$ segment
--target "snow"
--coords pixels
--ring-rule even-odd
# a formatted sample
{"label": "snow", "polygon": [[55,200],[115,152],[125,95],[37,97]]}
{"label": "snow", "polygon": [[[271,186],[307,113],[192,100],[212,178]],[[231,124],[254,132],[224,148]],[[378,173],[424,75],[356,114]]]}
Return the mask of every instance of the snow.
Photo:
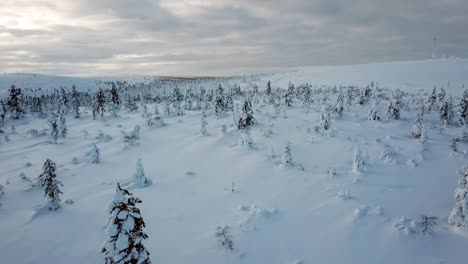
{"label": "snow", "polygon": [[[468,230],[448,225],[448,218],[454,205],[453,197],[460,178],[456,171],[465,167],[468,144],[458,143],[459,152],[455,153],[450,149],[451,139],[461,135],[463,128],[449,126],[441,134],[438,113],[425,114],[423,120],[427,134],[423,143],[411,136],[417,106],[401,110],[402,120],[396,120],[368,121],[369,105],[362,107],[356,104],[345,110],[342,120],[332,120],[329,133],[315,132],[315,127],[320,126],[321,104],[316,101],[307,114],[299,104],[288,108],[277,119],[273,107],[260,108],[253,102],[255,123],[248,136],[254,147],[240,146],[238,134],[231,130],[232,116],[216,117],[213,110],[206,111],[207,130],[210,135],[200,136],[200,111],[186,111],[184,117],[163,115],[165,126],[148,127],[140,112],[121,111],[119,117],[93,120],[91,112],[85,110],[79,120],[67,115],[68,135],[56,144],[50,144],[47,136],[28,136],[27,131],[47,129],[47,120],[29,117],[15,122],[16,131],[12,134],[8,120],[0,145],[0,183],[5,193],[0,199],[0,262],[24,264],[31,263],[103,263],[102,244],[110,235],[102,228],[109,216],[107,204],[124,200],[123,194],[115,191],[116,183],[128,182],[135,173],[135,163],[139,157],[144,161],[144,172],[156,183],[130,191],[144,202],[139,205],[149,238],[143,241],[154,263],[286,263],[385,263],[467,263]],[[259,76],[252,79],[234,79],[244,88],[255,82],[262,90],[271,79],[272,87],[286,88],[290,80],[296,85],[309,81],[316,88],[326,85],[358,85],[362,88],[374,81],[382,87],[419,94],[430,93],[434,85],[441,86],[458,101],[463,83],[468,84],[468,60],[448,60],[438,60],[327,67],[310,67],[287,73]],[[23,173],[33,180],[42,172],[42,165],[48,157],[56,163],[58,179],[62,182],[63,201],[73,198],[74,204],[63,204],[57,211],[36,213],[46,202],[41,188],[32,188],[18,176]],[[1,89],[6,89],[13,81],[24,84],[26,78],[29,88],[44,87],[69,86],[78,79],[21,75],[0,75]],[[234,244],[233,253],[221,248],[214,235],[218,226],[229,226]],[[281,166],[284,142],[291,142],[291,157],[302,169]],[[101,156],[99,164],[76,162],[77,157],[85,157],[97,142]],[[419,219],[423,215],[439,217],[431,235],[423,233]],[[122,130],[131,132],[136,126],[140,127],[138,144],[128,147],[121,135]],[[362,159],[353,165],[355,148],[358,144],[365,161],[365,170],[361,170]],[[129,238],[121,234],[117,241],[118,248],[124,248]],[[90,78],[80,78],[85,89],[95,87]],[[116,230],[110,225],[107,231],[114,235]],[[2,140],[5,133],[11,138],[9,142]],[[149,112],[153,112],[154,104],[148,104]],[[357,179],[352,167],[361,173]],[[135,224],[127,222],[126,229]]]}

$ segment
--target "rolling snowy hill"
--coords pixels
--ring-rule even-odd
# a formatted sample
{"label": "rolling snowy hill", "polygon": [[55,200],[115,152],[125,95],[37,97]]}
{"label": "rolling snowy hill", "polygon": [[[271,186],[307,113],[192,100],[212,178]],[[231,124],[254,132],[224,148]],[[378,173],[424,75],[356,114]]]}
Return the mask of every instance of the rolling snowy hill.
{"label": "rolling snowy hill", "polygon": [[[49,134],[33,136],[27,131],[48,129],[48,121],[29,114],[19,120],[7,120],[0,142],[0,180],[5,193],[0,199],[0,262],[24,264],[43,263],[104,263],[101,247],[108,236],[105,228],[108,215],[108,205],[113,198],[117,183],[127,187],[136,171],[136,160],[141,157],[146,175],[153,183],[145,188],[132,187],[128,190],[143,201],[140,207],[149,238],[144,241],[154,263],[267,263],[272,264],[413,263],[466,263],[468,256],[468,230],[446,223],[454,205],[453,198],[460,176],[456,171],[466,165],[468,145],[458,140],[456,152],[451,146],[454,138],[461,136],[466,129],[456,125],[458,114],[450,125],[442,127],[437,109],[452,95],[455,112],[468,79],[468,60],[432,60],[329,67],[308,67],[285,73],[219,81],[227,93],[234,83],[239,84],[245,96],[251,95],[255,122],[250,131],[253,144],[242,144],[230,112],[217,117],[215,108],[209,101],[206,111],[208,136],[200,135],[201,110],[187,110],[180,116],[166,112],[166,101],[138,102],[138,111],[130,111],[123,106],[116,118],[108,112],[93,121],[91,110],[82,105],[80,118],[75,118],[71,111],[65,116],[69,134],[54,144],[50,142]],[[95,79],[25,75],[0,75],[0,89],[6,90],[12,83],[27,88],[86,87],[85,91],[97,86]],[[48,157],[56,163],[58,179],[63,183],[61,208],[55,211],[44,210],[47,201],[40,187],[32,185],[43,170],[42,166]],[[410,135],[419,109],[419,99],[427,99],[434,86],[445,89],[448,94],[423,116],[427,139],[415,139]],[[339,93],[335,86],[356,86],[343,89],[343,94],[354,96],[340,119],[330,112],[330,129],[323,130],[323,105],[335,106]],[[289,82],[298,86],[304,83],[312,84],[312,100],[309,112],[305,111],[302,94],[295,96],[290,107],[281,103]],[[224,249],[215,236],[217,226],[229,226],[234,251]],[[387,103],[400,96],[400,120],[386,120]],[[216,89],[219,83],[215,80],[179,84],[181,89],[194,88]],[[131,131],[137,125],[142,128],[136,144],[130,146],[124,142],[122,131]],[[253,82],[264,90],[269,79],[278,97],[274,98],[254,91]],[[373,101],[380,101],[379,121],[368,121],[368,113]],[[379,83],[365,103],[359,104],[361,93],[372,82]],[[438,218],[431,232],[424,231],[421,215]],[[95,143],[100,148],[101,162],[93,165],[89,153]],[[149,127],[148,120],[154,117],[155,107],[166,125]],[[284,164],[285,141],[290,143],[293,162]],[[356,149],[359,144],[364,166],[356,170]],[[243,96],[234,97],[235,110],[241,111]],[[163,87],[150,88],[152,97],[161,96]],[[21,172],[32,182],[19,178]],[[138,77],[135,82],[146,79]]]}

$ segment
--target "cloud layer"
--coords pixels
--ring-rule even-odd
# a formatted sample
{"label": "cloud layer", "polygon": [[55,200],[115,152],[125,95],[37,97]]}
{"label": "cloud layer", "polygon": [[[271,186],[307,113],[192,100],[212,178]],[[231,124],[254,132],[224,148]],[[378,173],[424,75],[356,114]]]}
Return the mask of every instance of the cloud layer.
{"label": "cloud layer", "polygon": [[380,61],[422,59],[431,57],[433,36],[439,39],[439,53],[459,57],[468,57],[468,1],[464,0],[389,0],[248,0],[81,0],[67,1],[51,0],[2,0],[0,4],[0,72],[35,72],[57,74],[99,75],[120,74],[181,75],[220,75],[283,70],[295,66],[361,63]]}

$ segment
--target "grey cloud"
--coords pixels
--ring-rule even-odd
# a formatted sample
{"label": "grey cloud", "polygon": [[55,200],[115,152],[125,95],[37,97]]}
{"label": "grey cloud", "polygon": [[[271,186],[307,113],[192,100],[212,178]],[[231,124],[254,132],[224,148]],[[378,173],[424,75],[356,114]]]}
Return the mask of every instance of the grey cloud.
{"label": "grey cloud", "polygon": [[[432,52],[432,37],[439,37],[440,53],[461,57],[468,57],[468,2],[464,0],[437,1],[433,0],[358,0],[354,1],[344,0],[269,0],[212,0],[212,5],[189,6],[189,15],[179,15],[156,0],[131,1],[127,0],[78,0],[69,5],[54,4],[44,0],[44,6],[61,13],[75,21],[91,21],[84,25],[56,24],[44,29],[15,29],[0,24],[0,32],[7,32],[15,38],[15,45],[5,45],[0,38],[0,68],[22,69],[39,72],[71,72],[99,74],[120,73],[147,74],[202,74],[225,74],[276,70],[297,66],[360,63],[393,60],[407,60],[429,58]],[[15,51],[26,51],[15,57],[8,54]],[[20,1],[20,6],[29,5],[24,1]],[[2,62],[2,58],[8,58],[7,62]],[[171,0],[180,3],[185,1]]]}

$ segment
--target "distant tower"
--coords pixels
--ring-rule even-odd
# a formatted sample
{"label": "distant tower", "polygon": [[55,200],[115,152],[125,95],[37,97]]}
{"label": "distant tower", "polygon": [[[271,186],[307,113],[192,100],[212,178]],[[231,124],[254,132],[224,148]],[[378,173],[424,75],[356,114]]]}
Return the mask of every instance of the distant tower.
{"label": "distant tower", "polygon": [[437,38],[434,38],[433,41],[433,50],[432,59],[435,59],[436,57],[436,42]]}

